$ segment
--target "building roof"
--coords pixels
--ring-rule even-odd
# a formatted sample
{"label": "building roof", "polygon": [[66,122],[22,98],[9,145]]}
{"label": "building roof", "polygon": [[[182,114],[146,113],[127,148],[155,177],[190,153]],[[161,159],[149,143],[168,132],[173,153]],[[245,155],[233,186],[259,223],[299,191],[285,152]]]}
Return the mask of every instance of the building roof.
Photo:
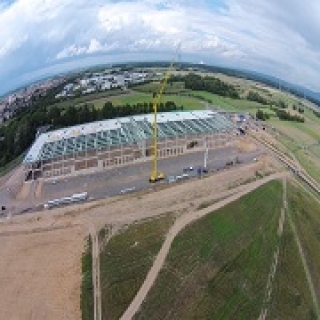
{"label": "building roof", "polygon": [[[113,119],[78,125],[41,134],[34,143],[27,154],[23,162],[25,164],[46,160],[77,152],[85,151],[95,149],[101,149],[107,146],[112,146],[124,144],[130,144],[152,138],[152,130],[153,114],[140,115]],[[157,117],[159,139],[167,137],[180,136],[188,134],[210,132],[227,131],[234,128],[232,122],[224,116],[215,112],[206,110],[207,111],[199,111],[183,112],[185,111],[173,112],[159,113]]]}

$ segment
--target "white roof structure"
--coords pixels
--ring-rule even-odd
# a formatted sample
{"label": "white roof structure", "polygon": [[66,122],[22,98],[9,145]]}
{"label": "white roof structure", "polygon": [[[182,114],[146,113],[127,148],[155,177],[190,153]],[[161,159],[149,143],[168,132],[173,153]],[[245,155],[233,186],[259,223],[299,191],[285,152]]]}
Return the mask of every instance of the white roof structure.
{"label": "white roof structure", "polygon": [[[41,134],[34,143],[27,154],[23,162],[25,164],[32,163],[59,157],[65,155],[88,150],[105,148],[107,146],[111,146],[123,144],[131,144],[139,141],[152,139],[152,130],[153,114],[146,114],[100,121],[74,126]],[[231,121],[224,116],[212,111],[195,111],[187,112],[183,111],[159,113],[157,117],[159,139],[174,136],[180,136],[188,134],[230,130],[234,127]]]}

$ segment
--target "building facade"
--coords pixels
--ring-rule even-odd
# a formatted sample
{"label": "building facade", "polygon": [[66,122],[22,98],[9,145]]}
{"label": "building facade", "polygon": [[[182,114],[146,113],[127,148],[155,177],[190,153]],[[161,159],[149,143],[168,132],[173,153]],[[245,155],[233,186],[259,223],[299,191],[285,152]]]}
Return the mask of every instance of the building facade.
{"label": "building facade", "polygon": [[[153,138],[152,133],[153,114],[148,114],[102,121],[80,125],[45,133],[39,136],[27,154],[23,162],[26,175],[26,179],[36,179],[40,177],[46,179],[83,174],[111,169],[117,167],[134,164],[152,159],[153,151]],[[204,150],[206,147],[210,149],[220,148],[232,143],[236,135],[236,130],[232,122],[224,116],[212,111],[194,111],[190,112],[170,112],[158,114],[158,159],[177,156],[182,154]]]}

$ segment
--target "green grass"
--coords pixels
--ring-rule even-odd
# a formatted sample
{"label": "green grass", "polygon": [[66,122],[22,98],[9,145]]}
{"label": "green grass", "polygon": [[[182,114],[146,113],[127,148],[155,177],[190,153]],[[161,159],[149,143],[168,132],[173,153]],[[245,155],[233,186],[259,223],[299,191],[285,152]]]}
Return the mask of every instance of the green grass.
{"label": "green grass", "polygon": [[90,235],[87,241],[87,246],[83,254],[82,259],[82,275],[81,294],[80,307],[81,305],[82,320],[92,320],[94,315],[94,294],[93,290],[92,271],[92,241]]}
{"label": "green grass", "polygon": [[265,289],[274,251],[278,243],[277,230],[282,202],[282,186],[280,182],[276,181],[263,186],[251,193],[185,228],[174,241],[164,266],[135,319],[257,319],[262,307]]}
{"label": "green grass", "polygon": [[73,98],[53,104],[50,106],[55,106],[61,108],[65,108],[70,106],[74,106],[86,103],[94,103],[104,98],[107,98],[113,96],[117,96],[123,94],[125,94],[125,91],[118,89],[114,89],[114,90],[102,92],[97,92],[86,95],[81,96],[79,97]]}
{"label": "green grass", "polygon": [[320,143],[317,145],[315,145],[309,148],[310,152],[320,159]]}
{"label": "green grass", "polygon": [[[287,220],[284,227],[284,232],[281,243],[279,259],[277,271],[274,281],[273,292],[268,314],[268,319],[317,319],[306,277],[299,254],[297,245]],[[306,255],[309,268],[310,268],[315,288],[318,288],[318,300],[320,296],[319,285],[320,256],[319,252],[320,246],[319,236],[320,224],[320,205],[305,192],[291,184],[288,184],[288,202],[290,213],[298,230],[299,237],[301,241]]]}
{"label": "green grass", "polygon": [[111,239],[101,252],[100,256],[102,303],[102,307],[103,319],[119,319],[122,314],[127,308],[142,284],[151,266],[156,255],[160,249],[166,233],[173,222],[173,215],[168,215],[130,226],[125,230]]}
{"label": "green grass", "polygon": [[[299,124],[284,121],[274,120],[269,121],[282,133],[277,139],[288,149],[293,153],[301,165],[314,179],[320,183],[320,164],[319,160],[320,152],[320,147],[316,146],[308,147],[309,146],[319,142],[315,138],[319,134],[315,131],[310,131],[314,134],[310,136],[309,129],[306,124],[300,124],[304,126],[299,126]],[[304,147],[307,147],[305,150]]]}
{"label": "green grass", "polygon": [[[155,81],[150,83],[144,84],[138,86],[134,86],[133,88],[135,91],[147,93],[159,92],[161,85],[159,81]],[[185,87],[184,86],[184,82],[175,82],[171,83],[167,83],[166,87],[165,88],[164,93],[168,94],[172,94],[181,92],[186,91]]]}
{"label": "green grass", "polygon": [[294,220],[296,224],[297,229],[306,257],[312,276],[317,293],[318,301],[320,301],[320,203],[304,191],[298,188],[293,185],[289,185],[288,196],[289,209],[290,209]]}
{"label": "green grass", "polygon": [[[320,167],[320,160],[319,156],[315,154],[311,151],[301,149],[301,144],[284,136],[278,138],[279,141],[290,150],[291,150],[301,165],[307,172],[311,177],[320,183],[320,177],[319,173]],[[310,150],[313,150],[314,146],[313,148]]]}
{"label": "green grass", "polygon": [[191,95],[197,98],[201,99],[214,105],[222,109],[229,111],[245,111],[250,113],[255,114],[258,109],[262,109],[266,112],[270,114],[274,114],[274,112],[269,109],[269,107],[256,102],[245,100],[247,99],[235,99],[224,97],[218,95],[203,91],[189,91],[188,93],[184,93],[184,95]]}

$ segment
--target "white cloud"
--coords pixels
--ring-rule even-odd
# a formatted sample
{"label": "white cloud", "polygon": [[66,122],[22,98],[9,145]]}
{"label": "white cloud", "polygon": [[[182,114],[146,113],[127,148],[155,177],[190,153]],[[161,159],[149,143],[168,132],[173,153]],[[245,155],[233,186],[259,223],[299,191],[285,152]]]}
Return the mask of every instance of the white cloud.
{"label": "white cloud", "polygon": [[117,61],[117,53],[120,60],[124,55],[137,54],[148,59],[160,54],[173,55],[177,44],[181,41],[183,56],[194,56],[195,61],[203,60],[209,63],[245,68],[267,73],[320,90],[320,77],[317,72],[320,68],[320,1],[310,0],[307,6],[299,0],[258,0],[231,0],[217,1],[218,7],[208,0],[191,1],[157,0],[116,1],[108,0],[18,0],[9,6],[0,5],[0,82],[9,77],[15,82],[25,73],[39,73],[41,69],[47,70],[55,64],[80,58],[93,57],[104,55]]}

